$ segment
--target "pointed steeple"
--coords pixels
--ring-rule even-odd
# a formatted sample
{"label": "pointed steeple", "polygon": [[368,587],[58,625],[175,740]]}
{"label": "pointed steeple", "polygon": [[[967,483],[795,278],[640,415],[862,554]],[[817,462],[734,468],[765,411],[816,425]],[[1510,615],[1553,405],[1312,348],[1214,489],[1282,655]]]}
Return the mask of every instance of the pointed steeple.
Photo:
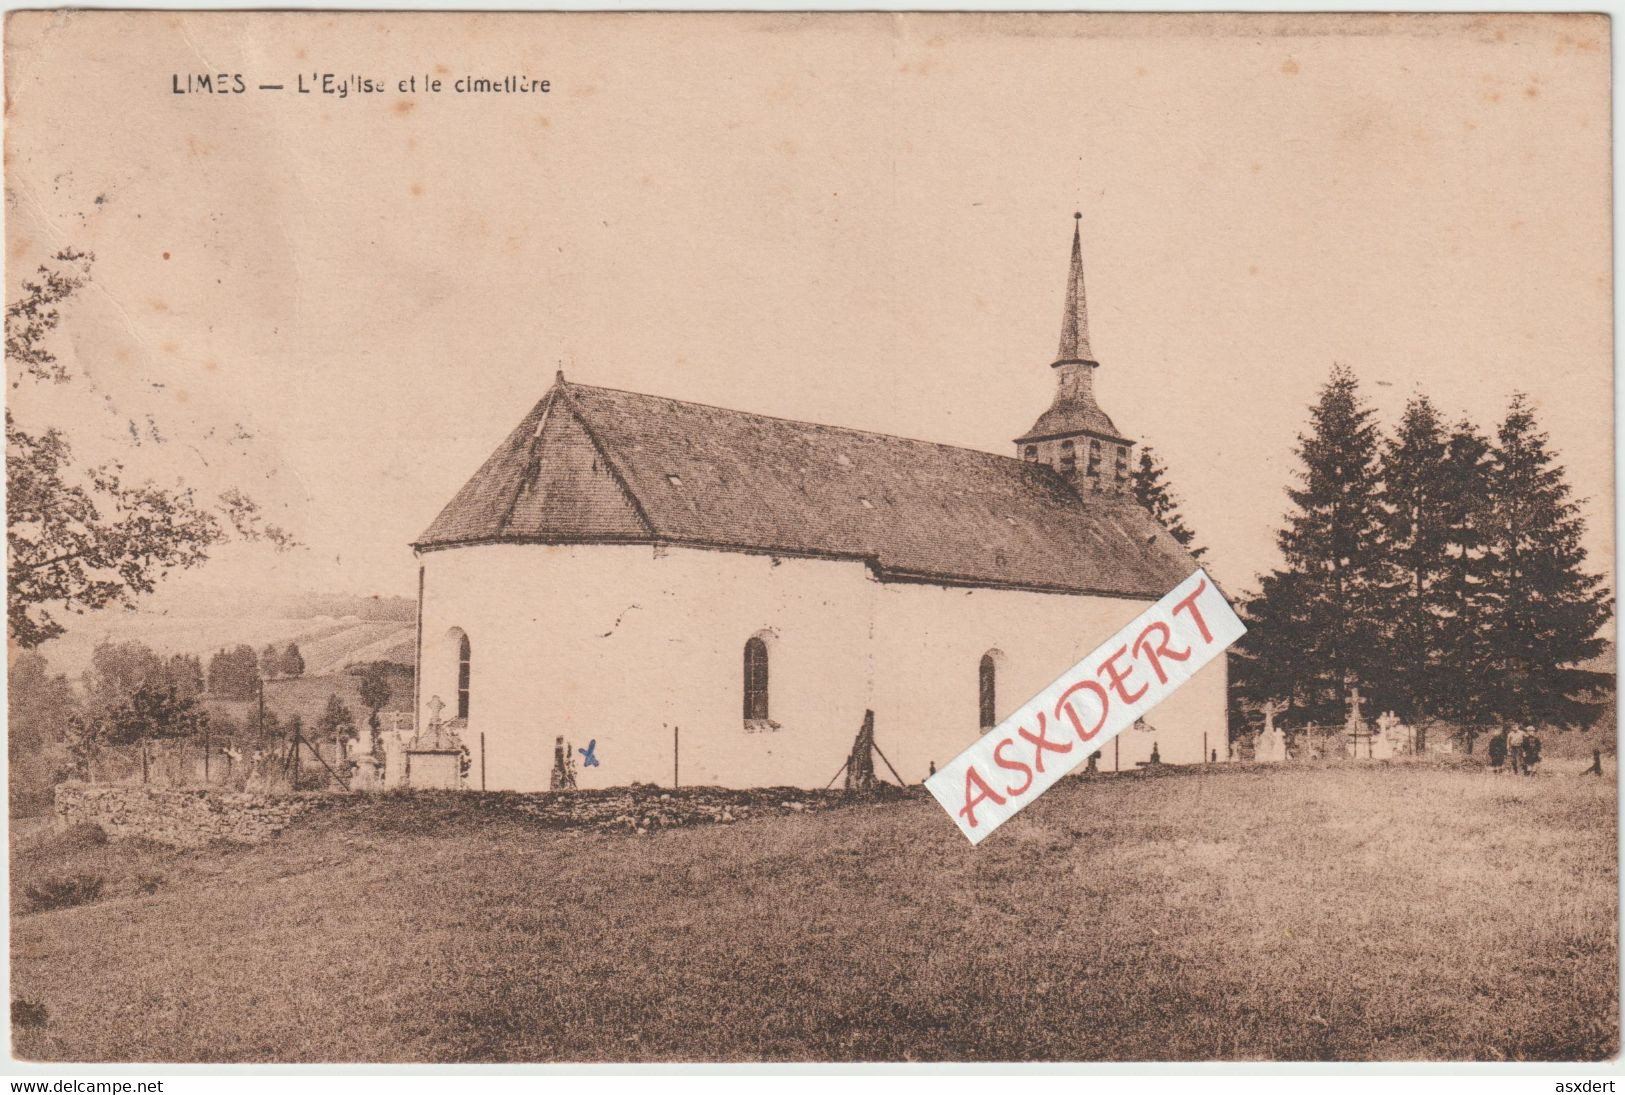
{"label": "pointed steeple", "polygon": [[1130,489],[1129,458],[1133,442],[1123,436],[1097,402],[1094,391],[1093,373],[1099,366],[1090,346],[1081,252],[1081,213],[1077,213],[1075,223],[1065,310],[1057,359],[1052,364],[1057,385],[1054,401],[1026,434],[1016,440],[1020,459],[1053,466],[1083,491],[1122,493]]}
{"label": "pointed steeple", "polygon": [[1081,211],[1075,215],[1075,228],[1072,246],[1067,294],[1058,353],[1055,365],[1070,362],[1094,362],[1089,336],[1086,299],[1081,250]]}

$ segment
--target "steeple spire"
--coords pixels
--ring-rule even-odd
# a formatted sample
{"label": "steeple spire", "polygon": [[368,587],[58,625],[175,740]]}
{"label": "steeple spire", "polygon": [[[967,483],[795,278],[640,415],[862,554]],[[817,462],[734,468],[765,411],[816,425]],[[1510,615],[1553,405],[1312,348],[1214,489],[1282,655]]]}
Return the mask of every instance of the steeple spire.
{"label": "steeple spire", "polygon": [[1066,362],[1094,362],[1088,331],[1087,308],[1081,252],[1081,211],[1075,214],[1075,228],[1072,248],[1066,301],[1056,365]]}
{"label": "steeple spire", "polygon": [[1054,467],[1081,491],[1123,493],[1130,489],[1129,458],[1133,442],[1123,436],[1096,401],[1092,376],[1099,364],[1094,360],[1089,338],[1081,252],[1081,213],[1075,215],[1068,289],[1058,356],[1051,365],[1057,386],[1054,401],[1026,434],[1016,440],[1020,459]]}

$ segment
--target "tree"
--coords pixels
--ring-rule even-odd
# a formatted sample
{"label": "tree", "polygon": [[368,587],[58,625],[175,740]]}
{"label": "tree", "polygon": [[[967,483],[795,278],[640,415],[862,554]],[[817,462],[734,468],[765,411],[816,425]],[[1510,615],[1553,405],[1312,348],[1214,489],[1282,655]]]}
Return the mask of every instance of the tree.
{"label": "tree", "polygon": [[[139,642],[103,643],[94,648],[91,665],[84,673],[86,701],[82,712],[74,717],[67,741],[73,767],[82,777],[89,778],[91,759],[102,745],[126,745],[148,740],[192,736],[208,728],[207,714],[199,707],[196,693],[183,693],[192,669],[185,657],[165,659]],[[177,683],[176,668],[182,669]]]}
{"label": "tree", "polygon": [[[1237,644],[1243,663],[1237,676],[1250,688],[1264,688],[1290,681],[1293,692],[1284,698],[1311,718],[1326,720],[1340,717],[1348,688],[1358,683],[1369,690],[1377,682],[1378,608],[1376,597],[1380,575],[1377,429],[1350,370],[1336,366],[1311,411],[1309,432],[1299,435],[1299,486],[1287,490],[1294,507],[1277,537],[1286,565],[1262,581],[1260,595],[1245,602],[1249,631]],[[1248,698],[1260,702],[1273,697],[1257,692]]]}
{"label": "tree", "polygon": [[206,714],[197,706],[196,658],[180,655],[165,658],[140,642],[101,642],[92,652],[91,664],[82,675],[86,700],[76,736],[81,748],[102,744],[128,744],[143,740],[194,735],[207,725]]}
{"label": "tree", "polygon": [[103,641],[93,649],[90,664],[82,675],[87,710],[103,718],[128,701],[142,688],[167,689],[169,682],[168,666],[162,657],[144,644],[136,641],[118,642]]}
{"label": "tree", "polygon": [[342,702],[337,694],[330,694],[324,710],[317,724],[317,728],[325,738],[352,739],[358,737],[353,715],[348,706]]}
{"label": "tree", "polygon": [[1187,548],[1193,558],[1200,559],[1206,547],[1192,546],[1196,534],[1184,524],[1177,499],[1166,482],[1167,469],[1158,461],[1150,445],[1141,445],[1138,465],[1130,477],[1135,498],[1183,546]]}
{"label": "tree", "polygon": [[205,691],[205,681],[201,659],[195,655],[176,654],[170,656],[166,664],[164,677],[169,687],[174,688],[181,698],[197,698]]}
{"label": "tree", "polygon": [[[257,503],[234,487],[205,502],[185,485],[162,486],[115,459],[91,466],[75,463],[67,432],[56,426],[24,428],[8,408],[5,414],[8,542],[8,631],[12,643],[31,649],[65,631],[57,613],[81,613],[116,604],[129,608],[169,573],[201,564],[215,545],[231,536],[268,541],[284,549],[294,543],[286,531],[264,522]],[[60,361],[47,343],[62,319],[60,308],[89,280],[93,255],[66,248],[22,284],[23,294],[5,308],[5,342],[14,391],[24,384],[66,385],[76,380],[76,372]],[[149,415],[144,424],[128,421],[133,446],[164,443],[164,433]]]}
{"label": "tree", "polygon": [[180,697],[173,688],[154,684],[142,684],[131,695],[99,719],[96,735],[101,741],[114,745],[129,744],[152,739],[193,736],[207,727],[207,718],[194,699]]}
{"label": "tree", "polygon": [[1277,570],[1261,577],[1259,592],[1243,599],[1238,607],[1249,631],[1233,648],[1229,664],[1237,710],[1232,712],[1232,737],[1241,731],[1241,723],[1233,722],[1238,715],[1244,724],[1248,705],[1255,709],[1272,700],[1287,702],[1287,717],[1302,712],[1313,676],[1312,667],[1299,649],[1300,635],[1308,628],[1303,607],[1311,601],[1304,588],[1308,583],[1303,575]]}
{"label": "tree", "polygon": [[1450,523],[1465,512],[1454,492],[1458,486],[1448,460],[1449,442],[1442,420],[1427,396],[1417,396],[1408,403],[1396,434],[1383,447],[1381,463],[1381,568],[1377,576],[1381,617],[1386,623],[1382,677],[1392,692],[1392,701],[1400,712],[1413,718],[1439,714],[1444,697],[1452,691],[1458,668],[1445,658],[1445,624],[1456,609],[1452,576],[1457,563],[1451,548],[1462,538]]}
{"label": "tree", "polygon": [[281,660],[281,667],[282,675],[291,678],[297,678],[303,676],[306,667],[302,656],[296,643],[290,641],[285,648]]}
{"label": "tree", "polygon": [[259,664],[253,648],[245,644],[240,644],[230,651],[222,650],[211,657],[208,672],[208,689],[211,694],[220,698],[243,700],[255,698],[259,685]]}
{"label": "tree", "polygon": [[78,711],[79,703],[72,686],[64,674],[51,674],[46,658],[36,652],[22,651],[13,657],[8,668],[7,681],[9,756],[13,764],[28,753],[67,740],[71,717]]}
{"label": "tree", "polygon": [[1612,613],[1612,598],[1601,577],[1583,570],[1587,554],[1581,543],[1586,525],[1570,495],[1564,468],[1557,464],[1526,397],[1517,393],[1497,434],[1488,473],[1490,502],[1485,531],[1484,623],[1488,658],[1487,692],[1490,702],[1503,718],[1571,726],[1588,724],[1600,710],[1581,695],[1608,682],[1608,675],[1580,667],[1603,651],[1606,642],[1597,634]]}
{"label": "tree", "polygon": [[258,670],[260,678],[264,680],[274,680],[282,674],[283,656],[282,651],[273,643],[268,643],[261,651],[258,657]]}
{"label": "tree", "polygon": [[37,652],[23,650],[12,657],[7,671],[8,741],[10,785],[14,807],[25,796],[39,796],[43,806],[50,806],[44,799],[50,785],[58,779],[69,758],[66,751],[81,707],[71,684],[64,675],[51,673],[46,658]]}
{"label": "tree", "polygon": [[1490,510],[1490,444],[1474,424],[1463,418],[1452,430],[1446,444],[1445,463],[1446,491],[1441,503],[1449,538],[1449,565],[1440,580],[1440,594],[1452,609],[1441,623],[1439,640],[1441,664],[1448,667],[1437,698],[1442,716],[1463,725],[1471,741],[1492,719],[1488,684],[1490,659],[1485,618],[1486,535]]}
{"label": "tree", "polygon": [[376,665],[368,667],[361,676],[360,685],[360,700],[368,711],[368,727],[375,732],[381,729],[379,712],[391,699],[391,688],[387,673]]}
{"label": "tree", "polygon": [[214,516],[200,509],[189,490],[170,491],[148,484],[129,486],[121,478],[122,467],[110,464],[74,472],[68,440],[56,428],[32,435],[18,428],[9,409],[6,414],[8,557],[8,626],[12,640],[24,648],[33,648],[66,630],[49,607],[78,613],[120,602],[129,607],[137,594],[149,593],[169,570],[197,565],[224,535]]}

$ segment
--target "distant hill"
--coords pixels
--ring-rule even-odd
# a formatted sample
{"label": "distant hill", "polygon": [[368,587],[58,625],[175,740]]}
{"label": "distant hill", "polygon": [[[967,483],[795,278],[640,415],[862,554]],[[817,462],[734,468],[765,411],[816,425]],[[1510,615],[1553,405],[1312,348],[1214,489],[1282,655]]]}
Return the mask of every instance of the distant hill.
{"label": "distant hill", "polygon": [[68,618],[68,632],[38,648],[52,669],[76,681],[89,663],[94,646],[104,641],[140,641],[162,654],[197,654],[205,663],[216,650],[245,643],[258,650],[270,643],[297,642],[306,663],[306,676],[321,676],[342,672],[347,666],[368,661],[415,662],[416,604],[409,598],[308,594],[271,596],[219,591],[131,611],[109,610]]}
{"label": "distant hill", "polygon": [[362,597],[345,595],[301,594],[277,599],[273,602],[281,615],[291,618],[326,616],[337,618],[353,618],[371,622],[391,622],[399,624],[416,624],[416,601],[405,597]]}
{"label": "distant hill", "polygon": [[188,586],[162,590],[142,602],[140,609],[141,614],[176,615],[195,617],[252,615],[297,619],[317,617],[350,618],[372,622],[415,623],[417,602],[411,597],[320,593]]}

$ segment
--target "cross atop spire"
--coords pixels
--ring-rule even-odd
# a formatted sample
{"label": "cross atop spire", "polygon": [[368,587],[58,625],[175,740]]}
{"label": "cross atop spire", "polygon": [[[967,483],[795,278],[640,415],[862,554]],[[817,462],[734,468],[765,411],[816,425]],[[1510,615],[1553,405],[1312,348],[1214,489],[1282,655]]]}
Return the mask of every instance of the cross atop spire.
{"label": "cross atop spire", "polygon": [[1072,248],[1066,300],[1056,365],[1068,362],[1094,362],[1089,338],[1086,300],[1081,252],[1081,211],[1075,214],[1075,228]]}

